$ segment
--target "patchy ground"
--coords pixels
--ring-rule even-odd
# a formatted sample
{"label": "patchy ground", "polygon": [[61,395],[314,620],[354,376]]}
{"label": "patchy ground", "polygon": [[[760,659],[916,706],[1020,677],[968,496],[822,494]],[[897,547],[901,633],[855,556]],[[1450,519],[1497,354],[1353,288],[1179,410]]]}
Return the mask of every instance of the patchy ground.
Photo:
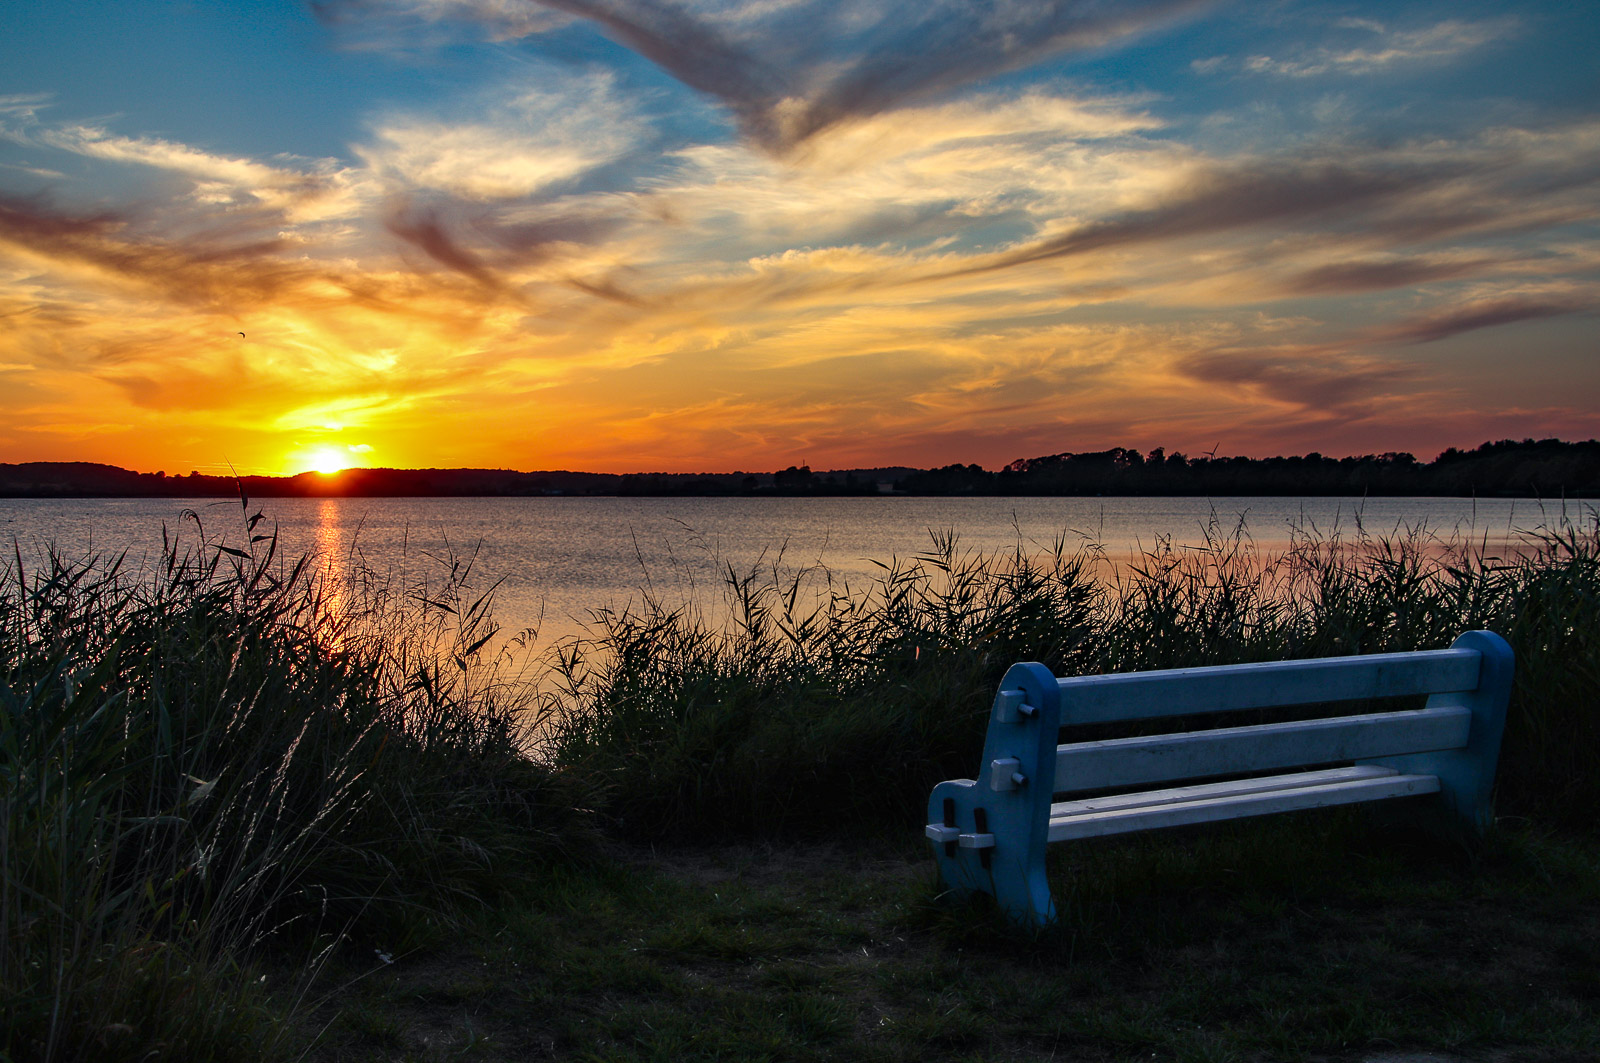
{"label": "patchy ground", "polygon": [[1364,817],[1322,815],[1061,848],[1052,873],[1063,925],[1038,937],[1009,931],[981,907],[956,910],[939,903],[931,862],[920,846],[840,849],[808,846],[620,849],[584,868],[553,867],[524,895],[457,938],[414,950],[379,958],[327,973],[306,1033],[322,1030],[309,1056],[319,1060],[1240,1060],[1397,1063],[1544,1063],[1600,1059],[1600,844],[1505,832],[1478,854],[1467,854],[1377,832]]}

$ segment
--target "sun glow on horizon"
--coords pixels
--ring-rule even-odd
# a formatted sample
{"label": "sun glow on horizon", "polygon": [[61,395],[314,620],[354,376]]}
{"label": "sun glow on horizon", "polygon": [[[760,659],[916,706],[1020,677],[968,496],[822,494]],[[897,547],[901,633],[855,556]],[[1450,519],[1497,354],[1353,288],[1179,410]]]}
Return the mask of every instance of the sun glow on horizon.
{"label": "sun glow on horizon", "polygon": [[332,475],[343,471],[351,467],[353,448],[328,445],[322,445],[313,447],[298,455],[290,462],[297,472],[314,472],[325,475]]}

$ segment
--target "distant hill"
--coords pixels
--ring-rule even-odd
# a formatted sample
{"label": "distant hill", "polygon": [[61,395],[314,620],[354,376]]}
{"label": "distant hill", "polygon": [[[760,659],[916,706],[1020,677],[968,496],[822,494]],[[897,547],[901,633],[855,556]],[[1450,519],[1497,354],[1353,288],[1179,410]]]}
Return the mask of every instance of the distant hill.
{"label": "distant hill", "polygon": [[1600,498],[1600,441],[1527,440],[1487,442],[1472,450],[1447,449],[1431,462],[1423,463],[1407,452],[1331,458],[1316,453],[1290,457],[1192,457],[1158,448],[1147,453],[1125,448],[1018,459],[997,472],[960,464],[927,470],[892,467],[814,472],[804,465],[768,473],[592,473],[560,470],[527,472],[499,469],[351,469],[335,474],[305,473],[289,477],[142,474],[110,465],[79,462],[0,463],[0,497],[236,497],[241,491],[253,497],[397,497],[584,495],[651,496],[868,496],[881,494],[1026,496],[1031,495],[1268,495],[1272,496],[1323,495]]}
{"label": "distant hill", "polygon": [[36,462],[0,465],[0,497],[235,497],[242,491],[251,497],[418,497],[578,495],[702,496],[723,495],[874,495],[919,470],[903,467],[814,472],[802,466],[773,473],[641,473],[619,474],[558,471],[521,472],[501,469],[349,469],[336,474],[304,473],[292,477],[187,475],[135,472],[110,465],[80,462]]}

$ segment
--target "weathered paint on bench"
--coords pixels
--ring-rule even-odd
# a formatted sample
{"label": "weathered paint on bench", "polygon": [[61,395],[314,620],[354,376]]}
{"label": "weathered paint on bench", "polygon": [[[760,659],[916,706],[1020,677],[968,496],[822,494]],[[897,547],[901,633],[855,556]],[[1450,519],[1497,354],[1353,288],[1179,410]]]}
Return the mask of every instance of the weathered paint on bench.
{"label": "weathered paint on bench", "polygon": [[[1505,640],[1489,631],[1460,635],[1450,649],[1062,678],[1038,664],[1015,664],[1002,680],[992,710],[978,779],[941,782],[931,793],[927,835],[933,843],[943,881],[956,896],[987,892],[1020,924],[1053,923],[1056,913],[1045,876],[1045,851],[1050,842],[1431,793],[1440,812],[1466,834],[1481,834],[1492,819],[1491,793],[1512,680],[1513,654]],[[1430,696],[1420,709],[1059,745],[1060,727],[1423,694]],[[1182,782],[1182,786],[1054,801],[1055,794],[1134,788],[1160,782]],[[1214,782],[1196,781],[1230,774],[1254,777]],[[1261,772],[1300,769],[1262,778]]]}

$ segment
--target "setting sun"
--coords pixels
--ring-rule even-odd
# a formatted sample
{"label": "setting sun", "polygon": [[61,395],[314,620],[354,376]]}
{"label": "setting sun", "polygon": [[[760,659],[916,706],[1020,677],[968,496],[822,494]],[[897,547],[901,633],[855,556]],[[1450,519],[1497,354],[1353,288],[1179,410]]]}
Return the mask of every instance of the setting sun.
{"label": "setting sun", "polygon": [[303,466],[304,471],[312,471],[323,474],[331,474],[339,472],[348,467],[350,455],[346,448],[331,446],[319,446],[312,449],[302,456],[299,464]]}

